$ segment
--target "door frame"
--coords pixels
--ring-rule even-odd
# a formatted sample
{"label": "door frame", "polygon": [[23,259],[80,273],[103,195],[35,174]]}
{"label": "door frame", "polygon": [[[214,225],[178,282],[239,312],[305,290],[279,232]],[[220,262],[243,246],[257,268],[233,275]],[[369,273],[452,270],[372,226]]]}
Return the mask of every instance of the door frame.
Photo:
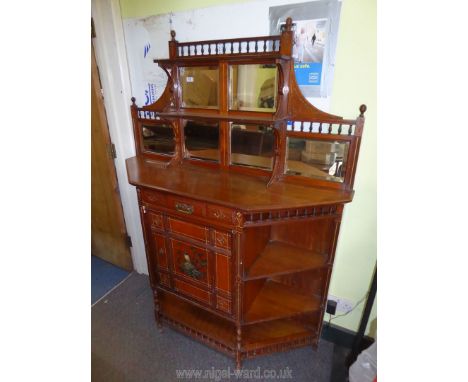
{"label": "door frame", "polygon": [[136,188],[128,183],[126,170],[125,159],[135,155],[135,149],[130,109],[131,89],[122,21],[121,17],[119,0],[92,0],[91,10],[96,36],[93,40],[97,64],[99,69],[104,98],[104,103],[107,115],[110,138],[115,146],[117,157],[114,161],[115,165],[127,232],[132,240],[131,254],[135,272],[148,274],[143,236],[141,225]]}

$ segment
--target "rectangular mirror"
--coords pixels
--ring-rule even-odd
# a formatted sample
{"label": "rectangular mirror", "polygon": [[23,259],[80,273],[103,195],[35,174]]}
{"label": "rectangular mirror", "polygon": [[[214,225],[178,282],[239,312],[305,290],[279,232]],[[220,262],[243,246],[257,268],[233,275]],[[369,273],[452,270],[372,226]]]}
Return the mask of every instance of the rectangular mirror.
{"label": "rectangular mirror", "polygon": [[271,170],[273,166],[273,154],[275,141],[275,137],[272,126],[268,125],[244,124],[230,123],[231,132],[231,164],[252,167],[267,169]]}
{"label": "rectangular mirror", "polygon": [[172,125],[168,124],[150,126],[152,125],[146,125],[142,126],[141,133],[141,138],[143,150],[145,152],[155,153],[160,154],[173,155],[175,151],[175,144],[174,131]]}
{"label": "rectangular mirror", "polygon": [[219,139],[219,122],[205,122],[190,120],[184,121],[185,147],[191,158],[201,159],[211,161],[219,162],[220,158]]}
{"label": "rectangular mirror", "polygon": [[285,173],[289,175],[296,175],[327,180],[337,182],[343,182],[345,177],[345,172],[349,146],[349,142],[330,141],[307,139],[288,137],[287,141],[286,164]]}
{"label": "rectangular mirror", "polygon": [[277,87],[278,77],[277,68],[275,64],[249,64],[247,65],[231,65],[229,68],[229,106],[230,110],[250,111],[271,112],[276,112]]}
{"label": "rectangular mirror", "polygon": [[182,107],[187,108],[204,108],[213,109],[218,108],[218,94],[219,72],[218,66],[196,66],[192,67],[182,67],[179,69],[182,97]]}

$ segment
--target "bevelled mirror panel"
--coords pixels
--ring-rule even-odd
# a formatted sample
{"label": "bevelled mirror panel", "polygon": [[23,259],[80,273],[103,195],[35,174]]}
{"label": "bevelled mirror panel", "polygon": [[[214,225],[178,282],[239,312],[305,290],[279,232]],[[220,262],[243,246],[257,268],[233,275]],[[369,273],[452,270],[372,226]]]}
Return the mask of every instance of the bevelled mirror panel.
{"label": "bevelled mirror panel", "polygon": [[169,124],[163,124],[161,125],[143,125],[141,131],[141,136],[143,151],[145,152],[170,155],[173,155],[175,151],[175,143],[174,132],[173,127]]}
{"label": "bevelled mirror panel", "polygon": [[273,127],[269,125],[243,124],[231,123],[231,164],[272,170],[273,164],[273,157],[275,138]]}
{"label": "bevelled mirror panel", "polygon": [[349,147],[349,142],[330,141],[307,139],[288,137],[287,141],[286,164],[285,173],[289,175],[295,175],[337,182],[344,182],[346,163]]}
{"label": "bevelled mirror panel", "polygon": [[205,122],[190,120],[186,120],[184,129],[185,141],[185,147],[191,158],[201,159],[211,161],[219,162],[220,158],[219,135],[219,122]]}
{"label": "bevelled mirror panel", "polygon": [[183,67],[179,68],[180,79],[182,98],[182,107],[187,108],[203,108],[214,109],[218,108],[218,94],[219,72],[218,66],[196,66],[194,67]]}
{"label": "bevelled mirror panel", "polygon": [[229,109],[231,110],[269,112],[276,112],[276,107],[278,72],[275,64],[246,64],[244,65],[231,65],[229,68]]}

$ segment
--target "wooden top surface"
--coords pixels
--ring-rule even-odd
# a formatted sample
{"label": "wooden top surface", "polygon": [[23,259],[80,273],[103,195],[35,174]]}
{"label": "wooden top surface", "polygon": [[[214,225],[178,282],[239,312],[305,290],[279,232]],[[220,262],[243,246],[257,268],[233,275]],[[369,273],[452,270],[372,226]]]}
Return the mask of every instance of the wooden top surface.
{"label": "wooden top surface", "polygon": [[353,192],[347,191],[304,186],[280,182],[276,182],[267,188],[267,177],[257,177],[187,164],[168,167],[166,163],[146,160],[141,157],[133,157],[126,160],[128,179],[130,184],[168,192],[187,197],[227,206],[246,211],[263,211],[287,208],[297,208],[348,202],[352,200]]}

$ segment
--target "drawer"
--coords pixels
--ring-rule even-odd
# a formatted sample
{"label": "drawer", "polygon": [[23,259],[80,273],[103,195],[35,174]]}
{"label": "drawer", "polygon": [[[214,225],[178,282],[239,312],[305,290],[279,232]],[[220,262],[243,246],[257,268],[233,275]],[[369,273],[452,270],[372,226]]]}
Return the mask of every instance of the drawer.
{"label": "drawer", "polygon": [[228,233],[216,230],[214,232],[214,245],[217,247],[226,249],[230,250],[231,248],[231,235]]}
{"label": "drawer", "polygon": [[191,223],[170,217],[169,216],[168,221],[169,231],[175,233],[183,235],[193,239],[199,240],[204,243],[208,243],[209,239],[209,232],[208,228],[204,226]]}
{"label": "drawer", "polygon": [[226,298],[221,296],[216,296],[216,309],[226,313],[231,314],[232,312],[232,308],[231,299]]}
{"label": "drawer", "polygon": [[201,216],[205,216],[205,211],[206,207],[205,203],[196,201],[189,199],[181,197],[173,196],[168,196],[167,207],[176,211],[181,214],[188,215]]}
{"label": "drawer", "polygon": [[233,210],[227,208],[214,205],[207,205],[206,209],[207,213],[207,215],[206,216],[214,220],[216,220],[228,223],[232,223],[233,221]]}
{"label": "drawer", "polygon": [[173,264],[173,273],[192,282],[199,283],[205,286],[210,285],[210,276],[209,272],[210,268],[209,263],[209,255],[207,249],[194,245],[175,239],[170,239],[171,244]]}
{"label": "drawer", "polygon": [[211,301],[212,295],[211,293],[203,289],[185,282],[176,278],[174,281],[174,287],[175,291],[181,294],[192,298],[206,304],[211,305]]}
{"label": "drawer", "polygon": [[166,195],[160,192],[151,190],[144,189],[140,189],[140,193],[141,201],[151,205],[162,206],[166,205]]}

